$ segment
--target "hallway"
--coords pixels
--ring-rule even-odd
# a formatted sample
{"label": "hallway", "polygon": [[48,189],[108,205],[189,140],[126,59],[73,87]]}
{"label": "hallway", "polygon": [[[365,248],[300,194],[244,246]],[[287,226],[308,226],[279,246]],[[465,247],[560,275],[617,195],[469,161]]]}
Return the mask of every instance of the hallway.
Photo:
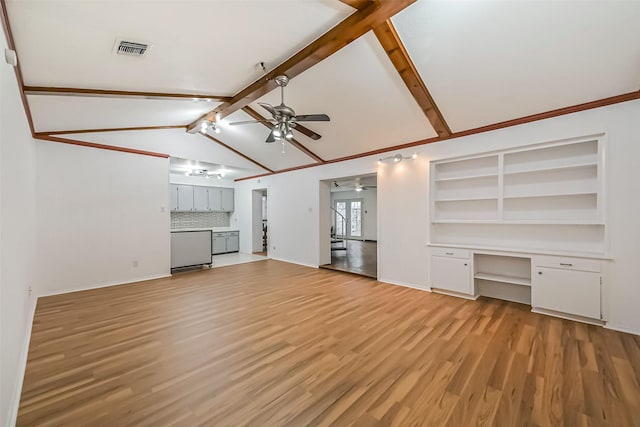
{"label": "hallway", "polygon": [[377,278],[377,242],[371,241],[347,240],[346,243],[347,250],[334,250],[331,254],[331,264],[322,265],[321,268],[325,268],[335,270],[349,272],[372,278]]}

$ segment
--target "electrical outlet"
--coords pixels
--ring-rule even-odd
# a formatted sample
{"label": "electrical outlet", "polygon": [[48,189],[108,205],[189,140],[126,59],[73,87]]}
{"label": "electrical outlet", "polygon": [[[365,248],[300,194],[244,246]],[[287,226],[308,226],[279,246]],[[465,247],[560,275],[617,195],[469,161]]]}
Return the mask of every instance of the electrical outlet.
{"label": "electrical outlet", "polygon": [[138,267],[139,263],[138,260],[134,260],[132,264],[134,268]]}
{"label": "electrical outlet", "polygon": [[274,250],[276,250],[276,246],[275,245],[271,248]]}
{"label": "electrical outlet", "polygon": [[32,293],[32,289],[31,284],[28,288],[28,292],[30,296]]}
{"label": "electrical outlet", "polygon": [[166,209],[165,206],[161,206],[160,208],[160,212],[163,213],[167,210]]}

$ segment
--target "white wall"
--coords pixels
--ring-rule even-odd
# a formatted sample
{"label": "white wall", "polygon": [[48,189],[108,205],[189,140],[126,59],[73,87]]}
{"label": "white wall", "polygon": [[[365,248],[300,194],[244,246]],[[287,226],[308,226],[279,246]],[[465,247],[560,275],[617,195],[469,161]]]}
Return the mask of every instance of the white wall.
{"label": "white wall", "polygon": [[[0,65],[0,365],[0,426],[12,425],[26,356],[26,346],[29,337],[27,331],[30,326],[32,311],[35,305],[35,293],[29,294],[29,286],[33,286],[35,291],[35,270],[37,266],[35,259],[36,166],[34,146],[35,142],[31,137],[30,132],[21,101],[13,67],[1,60]],[[0,35],[0,52],[4,52],[6,46],[4,35]]]}
{"label": "white wall", "polygon": [[169,207],[168,159],[159,158],[57,143],[42,142],[37,145],[37,164],[38,170],[37,195],[39,206],[37,216],[39,281],[41,294],[143,280],[170,274]]}
{"label": "white wall", "polygon": [[[359,192],[353,191],[341,191],[331,192],[331,207],[335,206],[335,200],[348,199],[363,199],[362,220],[362,226],[363,238],[366,240],[377,240],[377,188],[370,188]],[[335,225],[335,215],[332,215],[332,225]]]}
{"label": "white wall", "polygon": [[337,177],[378,172],[378,204],[379,278],[383,281],[421,287],[426,287],[428,268],[426,243],[429,237],[429,194],[428,169],[430,160],[470,154],[603,132],[608,135],[607,157],[608,227],[611,252],[614,258],[605,275],[605,301],[608,305],[610,327],[630,330],[640,333],[640,317],[636,314],[640,293],[640,264],[636,260],[640,247],[640,227],[637,218],[640,207],[640,174],[636,164],[640,156],[640,100],[624,103],[494,131],[412,148],[403,154],[408,155],[416,151],[420,152],[418,159],[393,165],[377,165],[375,156],[239,182],[236,186],[237,218],[241,233],[241,250],[246,251],[250,246],[250,236],[241,232],[250,228],[250,195],[252,189],[268,186],[270,199],[270,257],[317,267],[320,260],[319,218],[318,211],[320,198],[318,181]]}

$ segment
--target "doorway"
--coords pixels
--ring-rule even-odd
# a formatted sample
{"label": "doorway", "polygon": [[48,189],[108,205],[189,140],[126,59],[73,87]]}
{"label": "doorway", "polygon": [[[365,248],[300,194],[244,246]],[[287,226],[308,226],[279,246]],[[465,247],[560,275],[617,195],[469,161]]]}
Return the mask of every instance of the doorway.
{"label": "doorway", "polygon": [[321,220],[321,267],[363,275],[368,277],[377,278],[377,178],[376,174],[364,175],[338,178],[321,182],[321,206],[325,206],[321,218],[326,214],[326,220]]}
{"label": "doorway", "polygon": [[267,256],[268,248],[268,202],[267,189],[257,189],[252,191],[252,254],[259,255]]}

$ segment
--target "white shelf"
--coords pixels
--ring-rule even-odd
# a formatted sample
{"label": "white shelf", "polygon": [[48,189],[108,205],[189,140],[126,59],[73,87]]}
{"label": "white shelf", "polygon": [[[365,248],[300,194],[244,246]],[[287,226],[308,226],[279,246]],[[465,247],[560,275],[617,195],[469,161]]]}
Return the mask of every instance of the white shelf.
{"label": "white shelf", "polygon": [[587,192],[579,192],[563,193],[559,193],[535,194],[524,195],[508,196],[503,196],[503,199],[522,199],[537,198],[560,197],[582,196],[587,195],[592,195],[597,196],[598,192],[589,191]]}
{"label": "white shelf", "polygon": [[526,286],[531,286],[531,278],[526,278],[511,276],[496,274],[478,272],[474,276],[474,278],[479,279],[492,281],[512,284]]}
{"label": "white shelf", "polygon": [[[606,199],[604,177],[604,133],[502,150],[470,156],[431,161],[430,223],[431,239],[446,246],[470,248],[479,245],[489,250],[600,258],[607,252]],[[517,271],[505,273],[517,276],[526,275]],[[495,282],[494,286],[507,286]]]}
{"label": "white shelf", "polygon": [[488,173],[484,174],[480,174],[464,176],[447,178],[443,178],[435,179],[435,182],[444,182],[451,181],[468,180],[481,178],[494,177],[498,177],[498,173]]}
{"label": "white shelf", "polygon": [[438,202],[451,202],[468,201],[472,201],[493,200],[498,200],[498,197],[475,197],[473,198],[455,198],[437,199],[433,201]]}
{"label": "white shelf", "polygon": [[561,166],[548,167],[534,168],[509,172],[505,171],[504,174],[505,176],[510,175],[524,174],[544,172],[562,170],[580,169],[585,168],[597,167],[599,165],[593,161],[588,163],[582,163],[573,165]]}
{"label": "white shelf", "polygon": [[471,220],[441,219],[430,221],[434,224],[494,224],[501,225],[499,224],[508,225],[590,225],[605,226],[604,222],[597,220],[592,220],[588,219],[582,220],[571,219],[563,220],[543,220],[545,219],[537,220]]}

